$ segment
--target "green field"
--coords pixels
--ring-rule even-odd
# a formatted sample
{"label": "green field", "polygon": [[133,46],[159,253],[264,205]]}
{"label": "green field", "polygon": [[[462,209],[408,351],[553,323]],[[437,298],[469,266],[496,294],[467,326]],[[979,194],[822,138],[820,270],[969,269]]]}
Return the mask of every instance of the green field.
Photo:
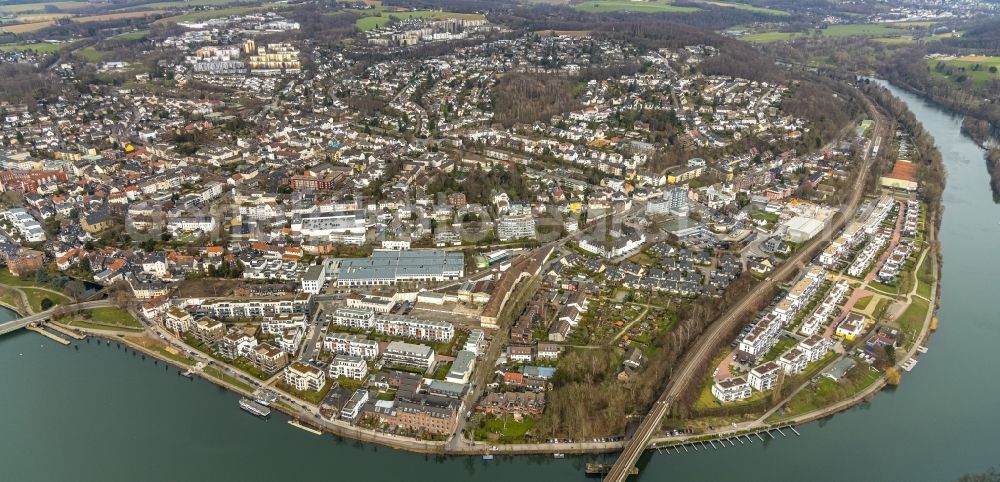
{"label": "green field", "polygon": [[780,10],[755,6],[743,3],[739,3],[707,0],[700,0],[700,3],[703,3],[716,6],[741,10],[762,14],[777,16],[786,16],[790,15],[787,11]]}
{"label": "green field", "polygon": [[[969,57],[953,58],[945,60],[939,59],[926,59],[931,74],[935,77],[956,82],[970,81],[976,84],[984,84],[995,79],[1000,79],[1000,56],[967,56]],[[939,63],[943,65],[942,70],[936,70]],[[990,67],[995,67],[998,72],[991,72]]]}
{"label": "green field", "polygon": [[879,379],[881,373],[871,370],[865,363],[858,363],[858,365],[851,369],[847,376],[838,383],[826,377],[819,377],[816,382],[798,393],[786,404],[784,413],[779,416],[775,416],[773,420],[793,417],[814,411],[837,401],[851,397],[866,389]]}
{"label": "green field", "polygon": [[106,307],[104,308],[95,308],[89,311],[90,317],[84,321],[87,323],[112,328],[143,329],[142,324],[126,311],[116,307]]}
{"label": "green field", "polygon": [[869,295],[859,299],[854,305],[854,309],[861,310],[861,311],[865,310],[872,300],[874,295]]}
{"label": "green field", "polygon": [[55,1],[51,2],[31,3],[11,5],[0,5],[0,12],[11,13],[16,13],[36,11],[43,12],[48,5],[62,10],[73,9],[96,5],[96,4],[84,1]]}
{"label": "green field", "polygon": [[368,16],[361,18],[356,21],[356,26],[363,31],[367,31],[382,27],[392,18],[402,20],[414,18],[430,18],[445,19],[449,18],[464,19],[484,19],[482,15],[478,14],[456,13],[452,12],[429,10],[415,10],[417,11],[397,12],[391,12],[383,11],[377,12],[382,16]]}
{"label": "green field", "polygon": [[739,39],[753,43],[767,43],[816,36],[831,38],[858,37],[871,37],[875,38],[902,37],[906,30],[902,28],[881,24],[843,24],[827,26],[828,28],[812,30],[805,32],[763,32],[744,35]]}
{"label": "green field", "polygon": [[665,0],[632,1],[628,0],[601,0],[597,1],[588,1],[575,5],[574,8],[580,11],[594,13],[623,11],[624,12],[651,13],[689,13],[701,10],[694,7],[678,6],[674,5],[672,1]]}
{"label": "green field", "polygon": [[476,440],[491,440],[491,436],[498,437],[497,441],[501,443],[523,443],[530,440],[530,435],[536,424],[536,420],[527,417],[523,418],[519,421],[514,419],[513,416],[504,416],[502,417],[492,417],[483,419],[474,429],[474,436]]}
{"label": "green field", "polygon": [[70,299],[64,295],[55,293],[47,290],[31,288],[23,288],[22,290],[25,294],[33,311],[36,312],[40,312],[46,310],[42,306],[42,301],[47,298],[53,305],[60,304],[66,304],[70,302]]}
{"label": "green field", "polygon": [[13,43],[11,44],[4,44],[0,45],[0,52],[17,51],[32,51],[44,54],[57,52],[59,50],[72,44],[70,43]]}
{"label": "green field", "polygon": [[106,54],[92,46],[90,46],[77,50],[73,54],[88,62],[95,63],[100,62],[104,59]]}
{"label": "green field", "polygon": [[239,3],[259,3],[252,0],[187,0],[179,1],[164,1],[146,4],[141,5],[143,9],[158,9],[181,8],[187,8],[199,6],[210,6]]}
{"label": "green field", "polygon": [[111,39],[134,40],[140,40],[144,39],[149,35],[150,31],[149,29],[140,30],[131,32],[127,32],[113,36]]}
{"label": "green field", "polygon": [[899,317],[896,322],[901,328],[906,336],[906,346],[912,346],[915,338],[920,332],[926,319],[929,308],[929,302],[919,298],[914,297],[912,302]]}

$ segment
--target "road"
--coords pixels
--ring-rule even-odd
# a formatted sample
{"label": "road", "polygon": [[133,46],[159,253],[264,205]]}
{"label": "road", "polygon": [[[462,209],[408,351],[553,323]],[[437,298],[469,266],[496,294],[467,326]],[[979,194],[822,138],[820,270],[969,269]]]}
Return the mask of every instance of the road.
{"label": "road", "polygon": [[[663,418],[668,412],[670,403],[679,396],[690,383],[701,378],[700,367],[709,362],[716,348],[725,342],[724,338],[742,318],[745,312],[780,282],[796,272],[810,260],[815,252],[829,241],[854,215],[863,193],[864,184],[872,165],[874,148],[878,141],[868,141],[860,174],[851,187],[852,193],[845,208],[840,211],[829,229],[811,241],[779,267],[764,281],[709,327],[692,348],[684,357],[662,393],[634,433],[604,480],[614,482],[623,482],[648,444],[653,434],[660,428]],[[876,128],[872,139],[880,140],[886,135],[888,120],[868,101],[869,112],[874,113]]]}

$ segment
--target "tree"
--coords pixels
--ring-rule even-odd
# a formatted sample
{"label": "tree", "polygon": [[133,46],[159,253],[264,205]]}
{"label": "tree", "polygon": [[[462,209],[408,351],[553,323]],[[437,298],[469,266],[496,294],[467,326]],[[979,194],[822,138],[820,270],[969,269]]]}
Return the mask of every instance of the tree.
{"label": "tree", "polygon": [[895,386],[899,384],[901,380],[901,375],[897,367],[888,367],[885,372],[887,383],[891,385]]}
{"label": "tree", "polygon": [[77,280],[73,280],[68,282],[64,288],[64,290],[69,297],[76,303],[80,303],[83,296],[86,291],[86,286],[81,282]]}

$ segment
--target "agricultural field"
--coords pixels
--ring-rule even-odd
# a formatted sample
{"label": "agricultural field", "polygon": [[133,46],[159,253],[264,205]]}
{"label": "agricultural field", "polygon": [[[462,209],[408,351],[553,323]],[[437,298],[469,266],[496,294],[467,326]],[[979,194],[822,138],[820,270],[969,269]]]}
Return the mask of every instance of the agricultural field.
{"label": "agricultural field", "polygon": [[98,6],[99,4],[82,1],[54,1],[50,2],[30,3],[10,5],[0,5],[0,12],[9,13],[36,12],[44,12],[47,7],[62,10],[68,10],[86,7]]}
{"label": "agricultural field", "polygon": [[931,59],[926,60],[932,76],[960,83],[968,81],[977,84],[984,84],[992,80],[1000,79],[1000,57],[996,56],[971,56]]}
{"label": "agricultural field", "polygon": [[128,12],[120,13],[116,13],[100,15],[86,16],[76,17],[72,19],[75,22],[82,23],[117,20],[133,18],[140,18],[165,13],[161,10],[151,10],[149,11]]}
{"label": "agricultural field", "polygon": [[[389,22],[390,18],[396,18],[401,20],[413,18],[432,18],[445,19],[449,18],[482,19],[482,15],[429,10],[415,10],[417,11],[397,12],[377,11],[378,16],[368,16],[361,18],[356,21],[356,26],[363,31],[367,31],[382,27]],[[365,12],[365,14],[372,15],[377,15],[374,13]]]}
{"label": "agricultural field", "polygon": [[744,35],[739,39],[752,43],[768,43],[817,36],[830,38],[859,37],[869,37],[881,39],[898,38],[908,38],[909,40],[895,41],[901,43],[908,41],[912,41],[912,37],[906,36],[907,30],[906,26],[893,24],[889,25],[883,24],[843,24],[841,25],[832,25],[823,29],[817,29],[804,32],[761,32]]}
{"label": "agricultural field", "polygon": [[4,44],[0,45],[0,52],[17,51],[33,51],[39,53],[53,53],[58,51],[61,49],[70,45],[69,43],[14,43],[10,44]]}
{"label": "agricultural field", "polygon": [[17,34],[28,33],[40,30],[46,28],[55,24],[55,21],[43,21],[45,22],[23,23],[22,24],[6,25],[0,26],[0,32],[12,33]]}
{"label": "agricultural field", "polygon": [[754,6],[749,4],[709,0],[700,0],[700,3],[721,7],[747,11],[755,13],[777,16],[786,16],[790,15],[788,12],[781,10],[774,9]]}
{"label": "agricultural field", "polygon": [[160,19],[153,24],[163,24],[183,22],[191,22],[236,15],[240,15],[267,9],[264,7],[247,6],[233,7],[201,11],[194,11],[181,15]]}
{"label": "agricultural field", "polygon": [[607,0],[589,1],[575,5],[574,8],[580,11],[594,13],[623,11],[624,12],[651,13],[690,13],[700,10],[695,7],[680,6],[674,5],[672,1],[668,0],[651,0],[643,2],[637,2],[629,0]]}
{"label": "agricultural field", "polygon": [[[141,4],[142,8],[150,9],[188,8],[202,6],[210,6],[240,3],[259,3],[252,0],[187,0],[179,1],[164,1],[145,4]],[[123,7],[127,8],[131,7]]]}

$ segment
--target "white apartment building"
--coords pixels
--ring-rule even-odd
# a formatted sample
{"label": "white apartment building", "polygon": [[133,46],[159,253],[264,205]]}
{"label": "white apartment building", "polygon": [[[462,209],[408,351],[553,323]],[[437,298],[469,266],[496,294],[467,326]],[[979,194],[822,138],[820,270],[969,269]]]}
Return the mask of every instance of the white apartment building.
{"label": "white apartment building", "polygon": [[743,377],[735,377],[716,381],[713,385],[711,390],[713,395],[719,400],[723,402],[729,402],[743,400],[750,397],[752,389],[749,383]]}
{"label": "white apartment building", "polygon": [[322,370],[312,366],[299,362],[294,362],[284,369],[283,376],[286,383],[296,390],[303,391],[318,391],[322,389],[325,384],[326,378]]}
{"label": "white apartment building", "polygon": [[368,368],[366,361],[362,358],[349,355],[338,354],[331,362],[328,369],[329,377],[334,379],[341,376],[358,380],[362,380],[367,376]]}
{"label": "white apartment building", "polygon": [[748,382],[752,388],[759,391],[771,390],[777,382],[781,368],[777,363],[771,361],[753,368],[749,373],[748,378]]}
{"label": "white apartment building", "polygon": [[358,335],[343,333],[330,333],[324,338],[323,345],[325,350],[339,354],[348,355],[362,358],[368,360],[373,360],[379,357],[379,346],[377,342]]}
{"label": "white apartment building", "polygon": [[389,343],[383,356],[383,360],[388,364],[392,364],[418,368],[426,371],[434,364],[434,352],[432,348],[428,346],[395,341]]}

